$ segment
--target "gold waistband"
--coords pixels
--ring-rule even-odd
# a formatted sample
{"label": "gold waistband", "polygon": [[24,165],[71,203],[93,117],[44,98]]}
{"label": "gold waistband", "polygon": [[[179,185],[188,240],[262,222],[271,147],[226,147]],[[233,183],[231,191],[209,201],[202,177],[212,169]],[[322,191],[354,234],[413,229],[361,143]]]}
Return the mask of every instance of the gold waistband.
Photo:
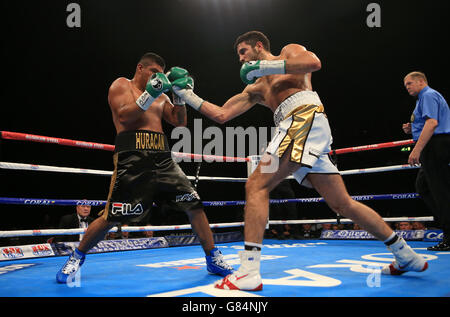
{"label": "gold waistband", "polygon": [[119,133],[116,137],[115,144],[115,152],[123,151],[138,150],[161,151],[170,151],[166,136],[163,133],[145,130],[137,130],[135,131],[127,131]]}

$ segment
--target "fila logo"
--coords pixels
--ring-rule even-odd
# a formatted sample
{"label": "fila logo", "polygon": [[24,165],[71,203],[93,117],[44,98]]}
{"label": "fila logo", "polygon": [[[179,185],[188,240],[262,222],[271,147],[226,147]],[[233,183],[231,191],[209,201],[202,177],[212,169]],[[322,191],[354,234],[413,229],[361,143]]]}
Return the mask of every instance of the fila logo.
{"label": "fila logo", "polygon": [[143,213],[143,208],[141,204],[142,203],[139,203],[133,207],[132,204],[128,203],[117,203],[117,202],[112,204],[112,208],[111,213],[114,215],[118,213],[120,213],[123,215],[139,215]]}

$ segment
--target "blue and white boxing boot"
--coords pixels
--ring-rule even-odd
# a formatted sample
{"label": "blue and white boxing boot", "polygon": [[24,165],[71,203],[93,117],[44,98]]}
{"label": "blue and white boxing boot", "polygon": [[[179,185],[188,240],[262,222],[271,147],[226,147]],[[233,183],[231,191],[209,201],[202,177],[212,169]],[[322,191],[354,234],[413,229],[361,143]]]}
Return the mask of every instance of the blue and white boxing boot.
{"label": "blue and white boxing boot", "polygon": [[76,248],[64,265],[58,272],[56,276],[56,279],[58,283],[67,283],[68,279],[73,277],[78,271],[84,262],[85,260],[85,254]]}
{"label": "blue and white boxing boot", "polygon": [[223,256],[221,252],[218,248],[215,248],[210,251],[210,255],[206,256],[207,267],[207,271],[211,274],[216,274],[224,277],[232,273],[234,269],[224,261]]}

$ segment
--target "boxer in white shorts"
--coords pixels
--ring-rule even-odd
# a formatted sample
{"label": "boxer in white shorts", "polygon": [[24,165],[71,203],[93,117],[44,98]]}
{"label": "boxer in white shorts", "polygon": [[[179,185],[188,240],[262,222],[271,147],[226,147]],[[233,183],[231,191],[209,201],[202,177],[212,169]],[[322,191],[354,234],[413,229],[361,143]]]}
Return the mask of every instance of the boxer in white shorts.
{"label": "boxer in white shorts", "polygon": [[330,127],[323,106],[317,93],[312,91],[301,91],[289,97],[280,104],[274,113],[274,121],[277,128],[273,138],[266,150],[267,153],[281,157],[292,142],[293,144],[290,154],[290,161],[299,163],[300,168],[292,174],[298,183],[308,187],[313,187],[306,177],[308,173],[339,174],[338,170],[331,160],[329,154],[331,150],[332,138]]}
{"label": "boxer in white shorts", "polygon": [[265,35],[257,31],[250,31],[238,37],[234,44],[241,63],[241,78],[247,85],[243,91],[227,100],[222,107],[202,99],[193,92],[192,78],[188,77],[171,81],[173,92],[193,108],[215,121],[222,124],[245,112],[257,104],[264,105],[273,111],[277,132],[263,155],[259,164],[246,183],[246,193],[244,241],[245,250],[239,252],[241,263],[239,269],[216,283],[215,287],[220,289],[257,291],[263,288],[260,272],[260,257],[264,232],[267,221],[269,208],[269,192],[291,173],[300,184],[315,188],[332,210],[344,217],[349,218],[380,240],[384,242],[396,259],[381,270],[384,274],[399,275],[409,271],[421,272],[429,267],[424,258],[413,251],[402,238],[397,236],[393,231],[374,210],[352,199],[347,192],[345,185],[337,169],[331,162],[328,155],[332,141],[331,133],[323,106],[317,94],[312,89],[311,74],[321,68],[321,63],[316,55],[297,44],[287,44],[276,57],[270,51],[270,43]]}

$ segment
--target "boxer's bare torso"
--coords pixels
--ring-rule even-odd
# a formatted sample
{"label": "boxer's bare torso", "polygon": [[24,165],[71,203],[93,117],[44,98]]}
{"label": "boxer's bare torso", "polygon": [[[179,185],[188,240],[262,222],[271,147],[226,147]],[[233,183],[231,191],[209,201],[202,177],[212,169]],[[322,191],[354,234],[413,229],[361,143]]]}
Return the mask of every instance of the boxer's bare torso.
{"label": "boxer's bare torso", "polygon": [[306,50],[303,46],[296,44],[289,44],[284,47],[279,56],[274,56],[269,52],[258,48],[254,48],[245,42],[241,42],[237,47],[237,52],[241,63],[258,60],[286,60],[286,74],[282,74],[263,76],[257,79],[253,84],[247,85],[245,89],[240,93],[232,97],[221,107],[207,101],[205,101],[200,109],[200,112],[218,123],[224,123],[244,113],[257,104],[265,106],[269,108],[274,112],[279,105],[288,97],[298,92],[303,91],[312,90],[311,77],[311,72],[320,69],[320,60],[312,53]]}
{"label": "boxer's bare torso", "polygon": [[185,107],[173,106],[168,96],[165,94],[160,95],[145,112],[136,105],[136,99],[144,92],[145,86],[152,73],[163,72],[162,68],[155,63],[145,68],[141,75],[135,74],[132,80],[122,77],[115,80],[109,88],[108,101],[112,114],[113,122],[117,133],[134,130],[148,130],[163,133],[162,123],[162,119],[175,126],[186,125],[186,111]]}
{"label": "boxer's bare torso", "polygon": [[[253,98],[258,99],[258,103],[267,107],[274,111],[280,104],[283,101],[290,96],[300,91],[308,90],[312,90],[311,77],[311,73],[304,73],[300,74],[289,74],[264,76],[257,79],[255,83],[247,86],[245,90],[248,94],[253,95]],[[289,44],[284,47],[279,56],[269,56],[268,60],[286,60],[296,55],[306,52],[306,49],[302,46],[295,44]],[[245,43],[241,43],[238,47],[238,51],[247,45]]]}
{"label": "boxer's bare torso", "polygon": [[114,81],[110,89],[109,103],[112,113],[113,122],[115,126],[117,133],[124,131],[135,130],[150,130],[162,133],[162,123],[163,109],[168,97],[164,94],[159,97],[155,100],[147,111],[138,110],[140,114],[129,120],[124,120],[120,113],[121,108],[125,105],[129,105],[135,103],[135,100],[144,92],[135,86],[131,80],[122,77]]}

